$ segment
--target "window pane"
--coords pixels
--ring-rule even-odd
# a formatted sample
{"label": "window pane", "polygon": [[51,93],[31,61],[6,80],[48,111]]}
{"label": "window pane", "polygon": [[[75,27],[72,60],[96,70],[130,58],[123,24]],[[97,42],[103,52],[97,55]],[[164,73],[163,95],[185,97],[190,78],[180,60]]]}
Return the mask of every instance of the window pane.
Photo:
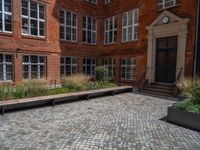
{"label": "window pane", "polygon": [[22,18],[22,31],[24,34],[28,34],[29,33],[28,24],[28,19],[26,18]]}
{"label": "window pane", "polygon": [[38,19],[37,18],[37,3],[33,2],[31,2],[30,5],[30,17]]}
{"label": "window pane", "polygon": [[2,13],[0,11],[0,31],[4,30],[2,28]]}
{"label": "window pane", "polygon": [[37,31],[38,33],[37,28],[37,20],[31,20],[31,34],[33,35],[37,35]]}
{"label": "window pane", "polygon": [[9,15],[5,14],[4,18],[5,16],[5,31],[10,31],[11,33],[12,29],[12,19],[11,15]]}

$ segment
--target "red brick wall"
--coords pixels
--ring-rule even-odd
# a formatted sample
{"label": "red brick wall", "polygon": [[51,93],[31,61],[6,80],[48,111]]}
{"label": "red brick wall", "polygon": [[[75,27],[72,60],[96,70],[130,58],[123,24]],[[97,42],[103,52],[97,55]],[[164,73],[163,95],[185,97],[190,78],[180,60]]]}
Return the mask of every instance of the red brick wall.
{"label": "red brick wall", "polygon": [[[46,35],[45,39],[35,38],[28,36],[21,36],[21,0],[13,0],[13,15],[14,21],[13,28],[14,26],[13,34],[0,33],[0,49],[14,54],[19,53],[17,58],[15,56],[15,82],[22,82],[22,54],[45,54],[47,57],[47,80],[60,80],[60,55],[67,56],[73,56],[78,57],[78,73],[82,72],[83,57],[92,57],[100,59],[104,57],[114,57],[116,60],[116,75],[115,81],[128,84],[125,82],[120,80],[120,59],[123,57],[136,57],[137,61],[136,76],[136,81],[139,80],[145,69],[147,61],[147,31],[145,27],[151,24],[158,16],[163,11],[158,11],[157,6],[157,0],[114,0],[114,2],[106,6],[104,4],[104,0],[99,0],[97,6],[91,4],[82,0],[42,0],[46,5]],[[180,5],[167,10],[181,17],[187,17],[191,18],[191,22],[189,25],[189,31],[186,56],[186,66],[185,75],[192,75],[195,35],[196,10],[197,0],[180,0]],[[59,24],[58,13],[60,7],[77,12],[78,14],[78,43],[64,42],[60,42],[59,37]],[[140,11],[139,26],[139,38],[137,41],[122,43],[122,13],[134,9],[138,7]],[[91,16],[98,18],[97,27],[98,25],[97,34],[97,45],[82,44],[82,18],[85,14]],[[117,43],[109,45],[104,45],[104,19],[113,16],[117,14],[117,36]],[[134,81],[129,84],[135,83]]]}

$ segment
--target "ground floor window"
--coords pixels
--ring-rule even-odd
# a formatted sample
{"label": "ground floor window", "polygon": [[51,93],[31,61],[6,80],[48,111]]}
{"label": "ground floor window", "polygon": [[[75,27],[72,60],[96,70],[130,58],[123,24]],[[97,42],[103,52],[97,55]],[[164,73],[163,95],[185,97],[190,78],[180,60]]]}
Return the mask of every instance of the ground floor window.
{"label": "ground floor window", "polygon": [[136,59],[134,58],[122,58],[121,61],[121,79],[128,80],[133,80],[135,79],[136,65]]}
{"label": "ground floor window", "polygon": [[6,81],[13,80],[13,56],[8,54],[0,54],[0,81]]}
{"label": "ground floor window", "polygon": [[71,76],[72,75],[77,74],[77,58],[71,57],[61,57],[61,70],[60,68],[61,72],[61,77],[63,78],[67,76]]}
{"label": "ground floor window", "polygon": [[113,78],[115,75],[115,59],[111,58],[104,58],[103,60],[103,64],[107,69],[107,75],[109,78]]}
{"label": "ground floor window", "polygon": [[96,64],[96,60],[91,58],[84,58],[83,61],[83,72],[87,75],[91,76],[95,76],[95,70]]}
{"label": "ground floor window", "polygon": [[29,55],[24,55],[23,58],[23,79],[40,79],[45,78],[46,74],[46,58],[45,56]]}

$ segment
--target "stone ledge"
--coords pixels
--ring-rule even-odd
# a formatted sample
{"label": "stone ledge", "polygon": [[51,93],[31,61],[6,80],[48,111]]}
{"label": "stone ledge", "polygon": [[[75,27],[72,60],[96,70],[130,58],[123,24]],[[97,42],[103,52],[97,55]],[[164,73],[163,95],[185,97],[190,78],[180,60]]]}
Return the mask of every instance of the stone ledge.
{"label": "stone ledge", "polygon": [[56,104],[68,102],[72,101],[85,99],[89,100],[91,98],[108,95],[113,95],[115,94],[129,92],[133,90],[133,87],[131,86],[121,86],[119,87],[109,88],[94,90],[78,92],[62,94],[45,96],[40,97],[28,98],[23,99],[15,100],[4,101],[0,102],[0,113],[3,114],[8,111],[10,111],[24,109],[42,106],[46,105],[50,105],[55,106]]}

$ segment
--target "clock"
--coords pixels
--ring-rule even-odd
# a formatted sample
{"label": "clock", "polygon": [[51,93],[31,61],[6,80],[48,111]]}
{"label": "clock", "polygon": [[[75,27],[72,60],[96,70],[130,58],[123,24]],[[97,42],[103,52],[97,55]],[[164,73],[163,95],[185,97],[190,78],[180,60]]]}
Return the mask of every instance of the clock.
{"label": "clock", "polygon": [[168,16],[164,16],[166,17],[163,17],[162,22],[163,20],[164,25],[165,24],[169,23],[170,19]]}

